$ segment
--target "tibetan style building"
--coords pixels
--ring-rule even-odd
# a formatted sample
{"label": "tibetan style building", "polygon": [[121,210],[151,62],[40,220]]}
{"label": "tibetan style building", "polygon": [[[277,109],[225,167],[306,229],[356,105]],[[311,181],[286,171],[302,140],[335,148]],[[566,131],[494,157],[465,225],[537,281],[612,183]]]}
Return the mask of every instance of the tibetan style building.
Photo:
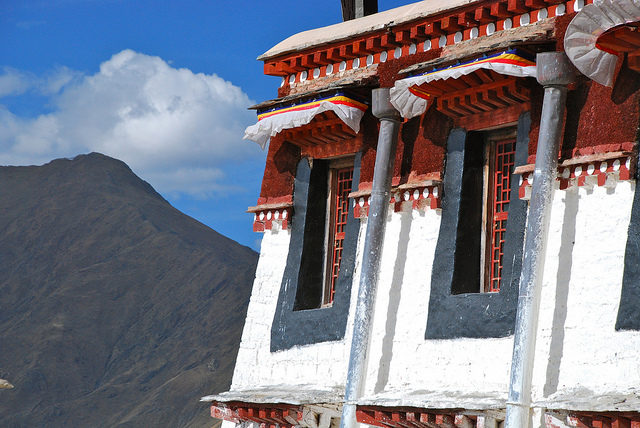
{"label": "tibetan style building", "polygon": [[636,190],[640,112],[640,0],[428,0],[369,15],[371,2],[359,0],[354,8],[357,18],[291,36],[260,56],[266,74],[283,77],[276,99],[256,105],[258,119],[245,136],[269,148],[262,187],[254,212],[254,230],[264,233],[257,271],[230,392],[202,398],[211,403],[211,415],[232,424],[319,428],[352,427],[357,423],[396,428],[471,427],[640,427],[640,192]]}

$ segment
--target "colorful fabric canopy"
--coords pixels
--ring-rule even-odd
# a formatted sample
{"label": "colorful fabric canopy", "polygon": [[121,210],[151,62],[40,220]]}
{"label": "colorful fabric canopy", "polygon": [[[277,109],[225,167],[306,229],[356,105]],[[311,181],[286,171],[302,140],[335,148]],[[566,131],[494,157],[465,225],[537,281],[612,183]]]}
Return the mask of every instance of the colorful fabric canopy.
{"label": "colorful fabric canopy", "polygon": [[600,84],[611,87],[613,83],[615,70],[618,59],[617,55],[599,48],[597,42],[599,37],[609,29],[632,22],[640,21],[640,0],[594,0],[593,4],[587,5],[573,18],[565,33],[564,46],[566,54],[579,71]]}
{"label": "colorful fabric canopy", "polygon": [[467,62],[453,65],[397,81],[390,92],[391,102],[398,110],[404,118],[411,118],[423,114],[426,110],[431,96],[428,91],[419,86],[434,81],[460,77],[471,73],[479,69],[489,69],[501,74],[519,77],[536,77],[536,66],[534,61],[525,57],[524,54],[515,49],[493,55],[483,57]]}
{"label": "colorful fabric canopy", "polygon": [[270,138],[283,130],[294,128],[308,124],[316,115],[328,111],[332,111],[347,125],[355,132],[359,132],[361,118],[369,106],[354,99],[348,97],[341,93],[337,93],[327,97],[315,99],[301,104],[285,106],[258,112],[258,122],[245,130],[244,139],[248,139],[256,142],[264,149]]}

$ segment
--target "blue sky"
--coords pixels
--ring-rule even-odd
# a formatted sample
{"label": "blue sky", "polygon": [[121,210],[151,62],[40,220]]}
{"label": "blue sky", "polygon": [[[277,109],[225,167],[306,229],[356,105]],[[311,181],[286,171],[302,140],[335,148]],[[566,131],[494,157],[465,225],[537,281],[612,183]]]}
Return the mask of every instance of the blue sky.
{"label": "blue sky", "polygon": [[[122,159],[176,207],[221,233],[257,250],[261,235],[252,232],[252,216],[243,212],[259,197],[265,154],[255,143],[242,140],[243,128],[255,121],[255,114],[245,109],[251,104],[276,97],[279,78],[263,75],[262,63],[255,60],[257,56],[290,35],[304,30],[332,24],[341,21],[340,2],[225,0],[193,1],[108,0],[0,0],[0,165],[43,164],[52,159],[96,151]],[[412,2],[395,0],[379,0],[379,9],[384,10]]]}

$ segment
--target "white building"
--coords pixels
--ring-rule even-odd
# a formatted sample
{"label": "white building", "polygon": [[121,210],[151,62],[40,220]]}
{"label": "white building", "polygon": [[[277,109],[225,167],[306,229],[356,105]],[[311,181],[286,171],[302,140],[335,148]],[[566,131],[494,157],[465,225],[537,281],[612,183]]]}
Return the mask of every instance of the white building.
{"label": "white building", "polygon": [[246,134],[269,148],[262,190],[255,212],[254,229],[264,232],[256,276],[230,392],[202,398],[212,402],[212,416],[234,423],[326,427],[358,423],[396,427],[489,427],[506,426],[640,427],[640,194],[636,193],[637,144],[640,121],[640,4],[637,0],[571,1],[536,0],[428,0],[291,36],[261,56],[267,73],[284,77],[276,99],[257,105],[260,120]]}

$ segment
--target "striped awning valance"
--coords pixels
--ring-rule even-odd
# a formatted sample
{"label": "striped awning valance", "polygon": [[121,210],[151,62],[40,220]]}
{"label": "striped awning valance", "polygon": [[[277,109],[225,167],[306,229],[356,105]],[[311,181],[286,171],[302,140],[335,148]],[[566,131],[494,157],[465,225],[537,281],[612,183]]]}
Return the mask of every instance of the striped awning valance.
{"label": "striped awning valance", "polygon": [[411,118],[423,114],[426,110],[431,96],[428,90],[419,86],[436,80],[455,79],[473,72],[479,69],[489,69],[501,74],[519,77],[536,77],[536,62],[515,49],[488,56],[484,56],[474,60],[449,66],[431,71],[415,76],[396,81],[394,86],[391,90],[391,101],[404,118]]}
{"label": "striped awning valance", "polygon": [[248,127],[245,131],[244,139],[248,139],[257,142],[263,149],[271,138],[283,130],[299,127],[308,124],[315,116],[324,112],[331,111],[355,132],[359,131],[361,119],[368,107],[366,104],[349,97],[342,93],[335,93],[297,104],[276,107],[271,109],[258,111],[258,122]]}

